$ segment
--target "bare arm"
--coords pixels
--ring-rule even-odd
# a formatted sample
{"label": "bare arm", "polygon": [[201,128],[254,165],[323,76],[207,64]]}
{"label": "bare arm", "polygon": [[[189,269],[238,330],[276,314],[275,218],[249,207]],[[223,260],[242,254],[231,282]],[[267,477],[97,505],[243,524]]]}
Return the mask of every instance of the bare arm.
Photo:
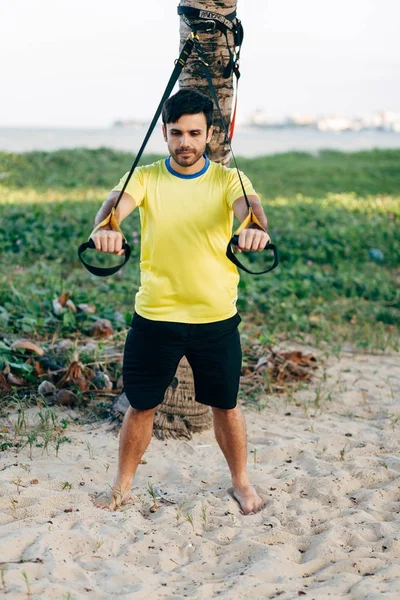
{"label": "bare arm", "polygon": [[[249,195],[248,198],[250,205],[255,216],[263,227],[261,230],[254,222],[240,232],[239,237],[238,249],[239,251],[243,250],[262,251],[270,240],[270,238],[267,232],[268,226],[268,221],[258,196],[256,195]],[[248,208],[244,196],[242,196],[233,203],[233,210],[236,217],[241,223],[248,216]]]}
{"label": "bare arm", "polygon": [[[133,198],[128,194],[125,191],[115,211],[115,216],[119,224],[136,208],[136,204]],[[108,196],[99,210],[95,218],[95,225],[97,225],[109,215],[119,196],[119,192],[112,191]]]}
{"label": "bare arm", "polygon": [[[256,195],[249,195],[248,198],[249,202],[254,213],[257,218],[267,232],[268,224],[267,218],[261,205],[259,197]],[[244,196],[242,196],[236,200],[233,204],[233,210],[235,215],[237,219],[241,222],[247,217],[248,213],[248,208]]]}
{"label": "bare arm", "polygon": [[[111,225],[109,224],[100,229],[91,236],[95,244],[97,250],[102,252],[115,253],[119,255],[124,254],[124,250],[122,250],[123,236],[119,231],[113,231]],[[116,209],[114,216],[119,225],[133,210],[136,206],[135,200],[128,194],[125,191]],[[95,226],[102,222],[109,215],[117,200],[119,193],[114,191],[110,193],[99,210],[95,218]]]}

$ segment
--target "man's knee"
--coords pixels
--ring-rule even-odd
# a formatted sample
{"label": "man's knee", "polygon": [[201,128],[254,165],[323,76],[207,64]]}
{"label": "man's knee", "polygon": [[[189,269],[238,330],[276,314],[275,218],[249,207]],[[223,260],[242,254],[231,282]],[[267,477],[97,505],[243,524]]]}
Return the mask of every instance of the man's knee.
{"label": "man's knee", "polygon": [[149,418],[154,417],[155,413],[157,410],[158,406],[148,409],[138,409],[131,406],[129,406],[127,410],[126,415],[128,415],[128,418],[132,418],[145,419]]}
{"label": "man's knee", "polygon": [[232,419],[237,418],[238,415],[241,415],[241,411],[238,405],[233,408],[224,409],[222,408],[217,408],[213,407],[212,409],[213,413],[216,417],[220,416],[228,419]]}

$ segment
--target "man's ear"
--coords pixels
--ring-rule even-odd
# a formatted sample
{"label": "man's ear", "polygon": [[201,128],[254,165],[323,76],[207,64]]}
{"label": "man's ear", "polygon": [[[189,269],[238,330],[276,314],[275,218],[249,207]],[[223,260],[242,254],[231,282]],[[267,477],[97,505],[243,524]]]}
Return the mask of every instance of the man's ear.
{"label": "man's ear", "polygon": [[209,143],[211,140],[213,134],[214,128],[212,124],[208,130],[207,134],[206,143]]}
{"label": "man's ear", "polygon": [[163,123],[162,128],[162,130],[164,138],[164,139],[167,143],[167,134],[166,127]]}

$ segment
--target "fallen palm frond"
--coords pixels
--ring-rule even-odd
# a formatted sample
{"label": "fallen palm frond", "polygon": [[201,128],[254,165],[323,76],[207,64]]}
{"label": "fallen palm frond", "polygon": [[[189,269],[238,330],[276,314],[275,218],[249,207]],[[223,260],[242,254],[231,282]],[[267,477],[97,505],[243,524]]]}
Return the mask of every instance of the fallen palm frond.
{"label": "fallen palm frond", "polygon": [[241,380],[241,386],[247,394],[258,388],[271,392],[284,392],[288,384],[300,382],[310,382],[312,378],[313,372],[317,367],[317,359],[313,353],[305,354],[301,351],[280,352],[269,349],[269,354],[256,357],[248,358],[246,367],[243,370]]}

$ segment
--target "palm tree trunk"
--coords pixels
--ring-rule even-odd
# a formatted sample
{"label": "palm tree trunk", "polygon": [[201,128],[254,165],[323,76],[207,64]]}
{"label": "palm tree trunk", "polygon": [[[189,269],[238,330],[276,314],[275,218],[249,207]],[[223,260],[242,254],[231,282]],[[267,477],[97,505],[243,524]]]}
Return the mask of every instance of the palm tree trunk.
{"label": "palm tree trunk", "polygon": [[206,406],[196,402],[192,370],[185,356],[179,364],[174,380],[167,390],[165,396],[164,401],[157,411],[155,416],[153,433],[158,439],[173,438],[182,438],[191,439],[193,433],[204,431],[210,428],[212,424],[212,418],[210,409]]}
{"label": "palm tree trunk", "polygon": [[[212,75],[212,79],[227,129],[229,130],[232,109],[233,87],[233,74],[228,78],[223,78],[223,68],[229,61],[229,53],[225,36],[222,32],[218,31],[210,33],[199,33],[200,42],[205,54]],[[197,89],[212,98],[202,67],[195,54],[193,53],[181,75],[179,81],[180,88],[188,87]],[[208,149],[208,156],[213,161],[228,165],[231,159],[229,145],[225,140],[225,136],[216,106],[214,112],[214,134]],[[181,0],[180,5],[206,10],[224,15],[228,15],[237,9],[237,0]],[[181,19],[180,28],[180,39],[181,49],[191,29]],[[233,34],[228,32],[228,44],[233,47]]]}

